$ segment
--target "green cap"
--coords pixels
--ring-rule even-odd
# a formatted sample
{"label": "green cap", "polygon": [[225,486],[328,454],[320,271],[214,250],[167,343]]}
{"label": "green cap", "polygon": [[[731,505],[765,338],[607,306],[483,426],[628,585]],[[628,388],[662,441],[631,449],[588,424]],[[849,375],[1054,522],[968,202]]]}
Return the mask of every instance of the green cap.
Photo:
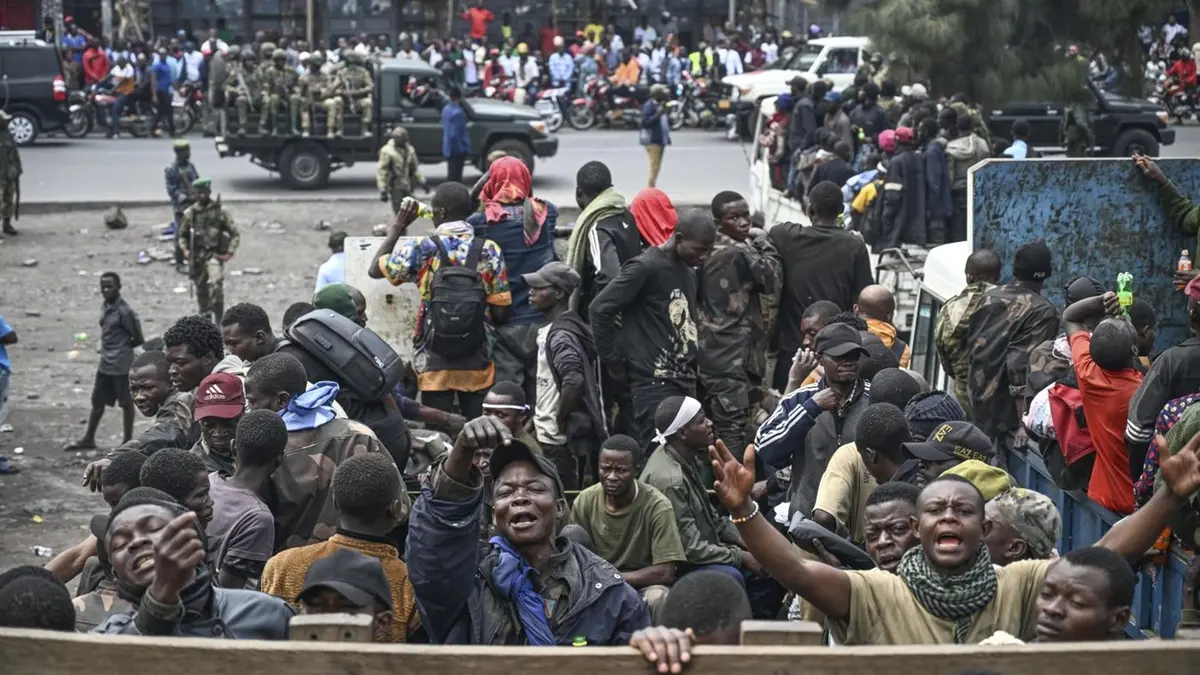
{"label": "green cap", "polygon": [[343,231],[333,231],[328,238],[328,245],[330,249],[339,249],[343,248],[345,239],[348,237],[347,233]]}
{"label": "green cap", "polygon": [[194,189],[202,189],[207,190],[211,189],[211,180],[207,178],[199,178],[194,181],[192,185]]}
{"label": "green cap", "polygon": [[315,309],[328,309],[349,319],[354,319],[357,314],[357,309],[350,293],[350,287],[345,284],[329,284],[319,289],[313,297],[312,303]]}
{"label": "green cap", "polygon": [[182,149],[186,149],[190,148],[190,144],[187,140],[183,139],[178,139],[173,142],[173,148],[177,150]]}

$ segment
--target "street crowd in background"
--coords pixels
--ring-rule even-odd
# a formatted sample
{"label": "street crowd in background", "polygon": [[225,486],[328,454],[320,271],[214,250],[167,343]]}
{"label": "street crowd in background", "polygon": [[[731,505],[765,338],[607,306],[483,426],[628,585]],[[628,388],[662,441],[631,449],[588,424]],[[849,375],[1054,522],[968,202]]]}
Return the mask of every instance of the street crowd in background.
{"label": "street crowd in background", "polygon": [[[191,268],[201,313],[181,317],[159,338],[144,336],[136,308],[149,298],[126,298],[117,272],[101,275],[101,351],[86,433],[71,449],[92,449],[106,409],[121,408],[124,442],[87,466],[82,481],[103,499],[82,540],[43,567],[21,566],[0,574],[0,625],[111,634],[282,640],[292,615],[347,612],[371,616],[374,641],[501,645],[634,645],[663,672],[678,672],[694,644],[734,644],[743,620],[818,620],[836,645],[1098,641],[1120,639],[1132,613],[1138,569],[1173,543],[1194,551],[1200,520],[1200,307],[1200,278],[1184,272],[1179,280],[1192,336],[1154,356],[1157,309],[1140,300],[1125,302],[1109,284],[1072,269],[1062,308],[1043,297],[1056,257],[1043,240],[1024,242],[1011,261],[980,248],[965,261],[966,286],[936,316],[936,348],[953,390],[939,391],[911,368],[913,354],[893,322],[898,298],[872,280],[869,246],[883,240],[960,241],[958,165],[993,152],[975,108],[961,98],[937,109],[920,83],[899,92],[874,63],[847,94],[796,79],[780,110],[781,173],[812,222],[759,226],[744,195],[722,190],[705,209],[677,210],[664,191],[646,187],[627,201],[604,162],[589,161],[575,173],[577,216],[563,255],[554,246],[560,206],[535,196],[528,168],[516,157],[496,156],[474,190],[454,180],[437,185],[427,203],[387,192],[396,215],[366,271],[371,278],[417,289],[412,360],[403,364],[373,329],[395,317],[368,316],[363,292],[346,284],[345,232],[330,234],[330,258],[280,318],[247,301],[224,308],[222,266],[236,254],[241,234],[180,141],[166,179],[179,226],[179,258]],[[1049,497],[1017,485],[1005,468],[1011,455],[1036,450],[1054,468],[1056,481],[1124,517],[1094,546],[1058,553],[1062,517]],[[1131,166],[1160,197],[1165,218],[1190,234],[1200,230],[1200,210],[1151,160],[1137,156]],[[878,226],[853,226],[861,191],[846,197],[860,154],[882,208]],[[6,351],[22,349],[21,326],[0,320],[0,403],[20,380]],[[1200,636],[1195,558],[1184,581],[1180,636]],[[921,176],[932,160],[943,164],[936,226]],[[279,39],[270,59],[300,69],[306,45]],[[350,69],[387,46],[367,38],[337,57]],[[184,35],[179,50],[229,54],[218,32],[199,43]],[[479,6],[466,11],[474,39],[495,18]],[[653,47],[668,27],[646,23],[639,39]],[[834,158],[804,167],[810,142]],[[583,36],[598,50],[607,27],[596,23]],[[409,235],[419,216],[433,221],[431,235]],[[1017,131],[1009,156],[1029,156]],[[425,180],[401,163],[411,189]],[[138,412],[152,423],[135,434]]]}

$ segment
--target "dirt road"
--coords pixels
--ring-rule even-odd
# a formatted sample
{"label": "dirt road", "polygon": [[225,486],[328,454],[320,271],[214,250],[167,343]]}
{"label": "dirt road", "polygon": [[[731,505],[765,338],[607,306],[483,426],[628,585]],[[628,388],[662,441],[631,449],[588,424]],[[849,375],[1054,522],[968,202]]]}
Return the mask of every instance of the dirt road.
{"label": "dirt road", "polygon": [[[13,370],[9,419],[14,431],[0,433],[0,450],[21,472],[0,477],[0,571],[19,564],[43,564],[49,560],[32,553],[35,546],[49,547],[57,553],[84,538],[89,517],[107,509],[100,497],[79,486],[86,463],[120,441],[120,410],[107,411],[96,438],[102,450],[84,453],[62,451],[64,446],[82,436],[90,406],[90,395],[98,358],[100,309],[99,275],[112,270],[122,277],[124,297],[140,315],[147,338],[158,336],[179,317],[195,311],[195,301],[189,297],[186,281],[169,263],[169,248],[152,234],[171,217],[165,208],[140,208],[127,211],[128,230],[107,231],[98,211],[23,217],[17,224],[23,234],[0,243],[0,312],[18,334],[20,343],[9,348]],[[391,220],[388,205],[377,202],[236,203],[228,206],[241,231],[241,247],[226,268],[226,307],[245,300],[264,306],[276,327],[288,304],[310,299],[318,265],[328,257],[326,229],[315,229],[318,223],[356,235],[370,234],[373,225]],[[167,260],[138,265],[138,253],[143,250]]]}

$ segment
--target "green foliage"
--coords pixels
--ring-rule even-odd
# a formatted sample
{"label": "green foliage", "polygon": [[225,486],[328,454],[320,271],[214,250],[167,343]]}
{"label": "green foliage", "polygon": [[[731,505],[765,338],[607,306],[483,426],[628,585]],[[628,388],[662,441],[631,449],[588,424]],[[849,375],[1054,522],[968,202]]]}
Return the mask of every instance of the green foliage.
{"label": "green foliage", "polygon": [[880,0],[852,11],[850,29],[871,39],[874,46],[889,57],[889,74],[899,83],[927,80],[936,95],[965,94],[985,105],[1023,99],[1080,100],[1087,64],[1063,56],[1067,44],[1080,44],[1086,53],[1102,48],[1112,63],[1128,63],[1126,85],[1138,89],[1143,59],[1135,30],[1143,23],[1157,25],[1173,4],[1171,0]]}

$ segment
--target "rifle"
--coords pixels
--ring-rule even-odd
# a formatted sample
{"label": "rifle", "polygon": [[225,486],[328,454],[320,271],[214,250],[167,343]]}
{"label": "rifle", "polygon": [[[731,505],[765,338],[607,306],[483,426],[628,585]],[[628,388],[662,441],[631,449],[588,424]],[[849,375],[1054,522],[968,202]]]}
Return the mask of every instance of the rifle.
{"label": "rifle", "polygon": [[194,224],[189,230],[189,245],[188,268],[188,274],[189,282],[188,286],[189,292],[189,299],[193,298],[194,289],[195,269],[195,265],[194,261],[196,253],[195,248],[195,227]]}

